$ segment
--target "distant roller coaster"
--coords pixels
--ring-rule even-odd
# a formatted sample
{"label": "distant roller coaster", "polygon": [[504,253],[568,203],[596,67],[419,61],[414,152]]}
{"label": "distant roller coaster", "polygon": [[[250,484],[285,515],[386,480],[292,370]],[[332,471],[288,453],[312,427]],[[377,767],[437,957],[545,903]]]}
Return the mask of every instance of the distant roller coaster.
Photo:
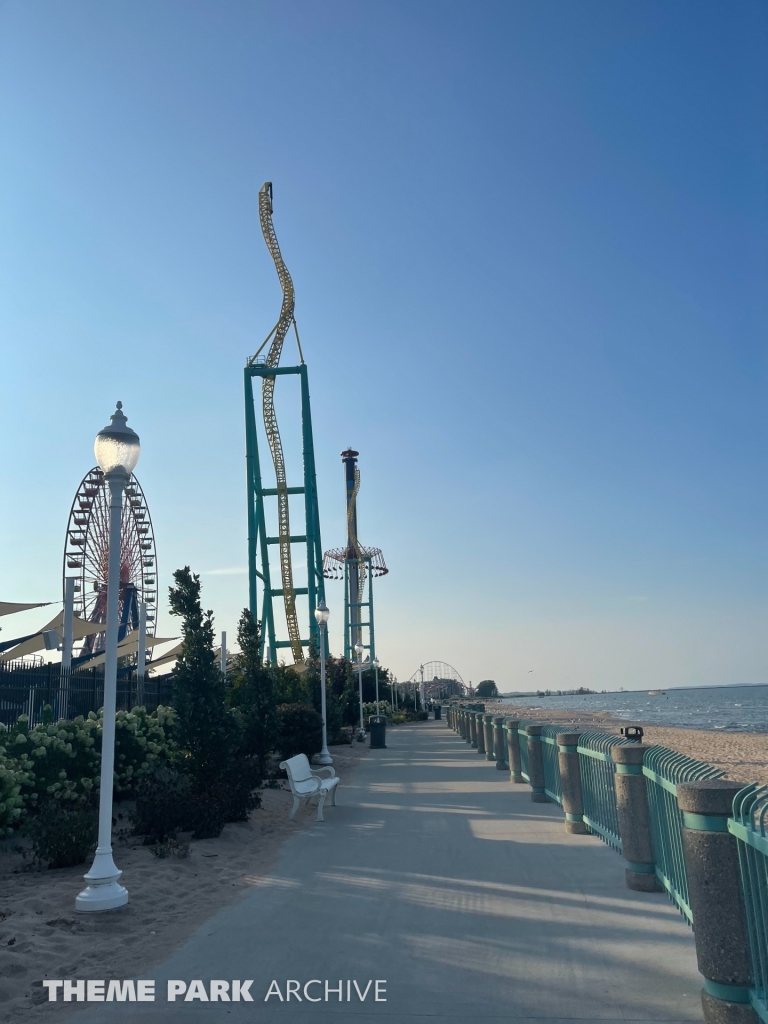
{"label": "distant roller coaster", "polygon": [[451,696],[466,696],[471,689],[463,680],[457,670],[447,663],[436,661],[431,661],[420,666],[409,679],[410,684],[418,685],[423,698],[431,697],[444,699]]}

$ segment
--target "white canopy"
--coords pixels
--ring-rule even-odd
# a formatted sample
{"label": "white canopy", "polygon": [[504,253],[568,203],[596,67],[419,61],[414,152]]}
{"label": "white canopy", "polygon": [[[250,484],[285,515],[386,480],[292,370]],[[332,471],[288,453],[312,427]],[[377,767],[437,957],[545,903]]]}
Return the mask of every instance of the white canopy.
{"label": "white canopy", "polygon": [[51,604],[53,602],[31,603],[22,603],[6,602],[0,601],[0,616],[3,616]]}

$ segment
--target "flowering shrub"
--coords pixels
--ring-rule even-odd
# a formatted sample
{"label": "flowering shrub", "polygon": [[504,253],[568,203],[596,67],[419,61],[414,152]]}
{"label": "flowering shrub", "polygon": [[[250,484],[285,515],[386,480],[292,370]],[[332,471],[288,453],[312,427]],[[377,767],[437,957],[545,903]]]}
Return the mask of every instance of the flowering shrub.
{"label": "flowering shrub", "polygon": [[[35,808],[45,799],[51,798],[72,805],[85,802],[99,784],[102,731],[102,715],[91,712],[86,718],[79,716],[72,721],[44,722],[29,730],[27,715],[22,715],[14,726],[0,735],[4,745],[0,748],[0,830],[7,828],[22,817],[25,810]],[[153,764],[167,762],[175,749],[172,733],[175,725],[175,712],[170,708],[159,707],[151,715],[143,708],[118,712],[116,716],[115,766],[114,791],[123,795],[132,793],[138,780]]]}
{"label": "flowering shrub", "polygon": [[[377,712],[376,707],[376,702],[363,703],[363,713],[365,717],[375,716]],[[392,714],[392,709],[390,703],[382,699],[379,703],[379,714],[389,716]]]}
{"label": "flowering shrub", "polygon": [[11,833],[13,825],[20,820],[24,801],[21,792],[22,786],[27,780],[27,775],[12,757],[8,756],[7,743],[8,729],[0,722],[0,838]]}

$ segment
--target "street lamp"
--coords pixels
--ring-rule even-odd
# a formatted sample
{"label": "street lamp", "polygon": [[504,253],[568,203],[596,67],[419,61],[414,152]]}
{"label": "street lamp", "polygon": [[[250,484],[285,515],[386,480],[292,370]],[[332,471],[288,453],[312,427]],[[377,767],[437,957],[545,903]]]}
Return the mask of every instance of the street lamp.
{"label": "street lamp", "polygon": [[357,655],[359,684],[360,721],[358,737],[358,741],[363,742],[365,738],[363,707],[362,674],[362,661],[364,650],[362,642],[359,639],[355,646],[355,650]]}
{"label": "street lamp", "polygon": [[376,711],[377,719],[379,716],[379,690],[378,671],[380,664],[378,657],[376,657],[373,662],[375,670],[376,699]]}
{"label": "street lamp", "polygon": [[99,912],[121,907],[128,902],[128,892],[118,881],[122,873],[114,864],[111,843],[116,706],[117,649],[119,622],[119,593],[120,583],[122,504],[123,491],[139,458],[140,452],[139,436],[127,425],[121,402],[117,402],[117,407],[109,425],[99,432],[94,442],[94,453],[110,490],[107,594],[103,718],[98,844],[90,871],[84,876],[87,886],[76,898],[76,911]]}
{"label": "street lamp", "polygon": [[330,613],[323,598],[314,613],[320,632],[320,656],[321,678],[321,706],[322,728],[322,748],[317,760],[320,765],[332,765],[333,762],[327,748],[326,703],[326,645],[327,625]]}

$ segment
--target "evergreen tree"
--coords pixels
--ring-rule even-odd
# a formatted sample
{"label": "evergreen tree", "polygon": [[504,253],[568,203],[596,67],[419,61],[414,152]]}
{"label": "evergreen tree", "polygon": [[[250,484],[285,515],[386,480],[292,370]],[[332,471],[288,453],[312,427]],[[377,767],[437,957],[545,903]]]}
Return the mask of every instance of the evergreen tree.
{"label": "evergreen tree", "polygon": [[[332,685],[331,673],[333,658],[329,655],[326,661],[326,729],[328,742],[332,743],[338,741],[342,720],[342,710]],[[321,662],[317,645],[313,640],[310,646],[306,670],[302,678],[308,688],[311,703],[318,714],[322,714],[321,685]]]}
{"label": "evergreen tree", "polygon": [[225,681],[220,671],[214,650],[213,613],[202,611],[200,599],[200,579],[186,567],[174,573],[175,586],[169,592],[171,614],[181,617],[182,647],[173,674],[173,699],[179,722],[179,745],[185,752],[179,765],[191,781],[193,797],[190,812],[190,822],[196,838],[217,836],[226,821],[245,820],[250,809],[258,805],[258,798],[252,794],[260,779],[252,760],[244,757],[242,727],[236,715],[228,710],[225,701]]}
{"label": "evergreen tree", "polygon": [[262,778],[265,774],[269,755],[277,744],[279,730],[273,673],[262,661],[260,653],[261,639],[261,623],[254,620],[249,609],[244,609],[239,620],[237,637],[241,652],[237,660],[237,670],[238,676],[230,694],[230,701],[239,707],[243,716],[246,750],[256,757]]}

